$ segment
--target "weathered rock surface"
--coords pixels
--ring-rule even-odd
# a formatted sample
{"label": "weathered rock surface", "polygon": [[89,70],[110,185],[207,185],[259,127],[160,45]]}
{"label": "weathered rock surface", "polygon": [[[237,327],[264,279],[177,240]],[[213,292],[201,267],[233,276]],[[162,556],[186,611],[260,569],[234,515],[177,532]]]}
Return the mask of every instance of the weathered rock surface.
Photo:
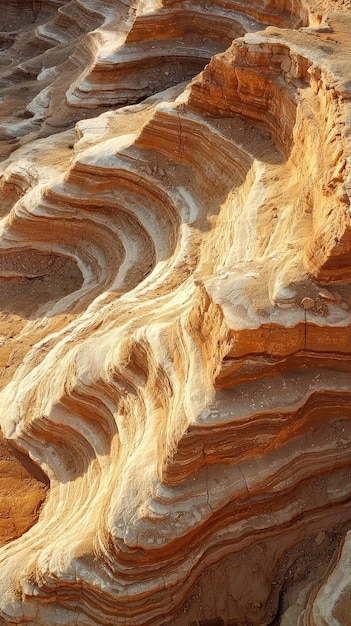
{"label": "weathered rock surface", "polygon": [[350,207],[351,75],[351,9],[346,2],[218,1],[133,0],[0,1],[1,54],[0,183],[0,386],[1,412],[0,623],[25,625],[226,626],[232,625],[349,626],[351,611],[351,211]]}

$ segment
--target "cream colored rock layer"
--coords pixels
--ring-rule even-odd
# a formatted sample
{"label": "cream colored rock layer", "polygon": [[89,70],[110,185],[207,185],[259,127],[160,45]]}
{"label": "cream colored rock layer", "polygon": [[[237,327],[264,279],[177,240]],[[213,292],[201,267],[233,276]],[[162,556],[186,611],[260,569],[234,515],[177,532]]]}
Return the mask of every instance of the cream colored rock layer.
{"label": "cream colored rock layer", "polygon": [[313,7],[296,3],[183,2],[75,0],[43,5],[30,28],[4,34],[3,94],[0,246],[1,336],[1,425],[5,438],[28,453],[50,479],[50,489],[37,521],[25,534],[1,547],[0,624],[49,625],[216,626],[237,623],[317,626],[348,625],[350,577],[348,572],[351,486],[350,365],[351,342],[350,229],[350,71],[351,15],[346,5],[328,12],[327,2]]}

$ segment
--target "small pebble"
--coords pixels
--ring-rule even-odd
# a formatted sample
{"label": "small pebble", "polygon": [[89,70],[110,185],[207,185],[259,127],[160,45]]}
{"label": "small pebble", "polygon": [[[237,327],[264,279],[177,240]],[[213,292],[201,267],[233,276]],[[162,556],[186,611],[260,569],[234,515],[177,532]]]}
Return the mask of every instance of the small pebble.
{"label": "small pebble", "polygon": [[321,545],[325,539],[326,537],[326,533],[323,531],[319,531],[315,538],[315,542],[317,545]]}
{"label": "small pebble", "polygon": [[294,308],[295,304],[291,302],[277,302],[276,305],[279,308],[283,310],[288,310]]}
{"label": "small pebble", "polygon": [[309,310],[314,308],[315,304],[315,302],[312,298],[306,297],[304,297],[301,303],[305,310]]}
{"label": "small pebble", "polygon": [[328,291],[323,289],[319,291],[318,296],[324,300],[330,302],[335,302],[337,298],[336,297],[335,295]]}

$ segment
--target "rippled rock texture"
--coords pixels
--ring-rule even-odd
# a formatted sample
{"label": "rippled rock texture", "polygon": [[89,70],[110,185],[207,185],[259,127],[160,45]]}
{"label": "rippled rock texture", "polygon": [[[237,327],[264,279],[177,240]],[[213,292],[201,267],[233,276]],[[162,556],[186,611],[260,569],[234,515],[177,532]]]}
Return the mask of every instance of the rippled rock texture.
{"label": "rippled rock texture", "polygon": [[266,2],[143,0],[0,1],[0,155],[0,391],[1,397],[0,624],[35,626],[234,626],[350,626],[351,599],[351,271],[350,152],[351,130],[351,9],[347,3],[273,0]]}

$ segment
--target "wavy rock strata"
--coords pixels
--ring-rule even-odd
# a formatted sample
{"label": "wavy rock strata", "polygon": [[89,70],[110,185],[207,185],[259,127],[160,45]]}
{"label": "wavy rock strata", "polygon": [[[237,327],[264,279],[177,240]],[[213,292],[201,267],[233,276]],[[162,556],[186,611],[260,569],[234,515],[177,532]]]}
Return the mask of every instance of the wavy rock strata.
{"label": "wavy rock strata", "polygon": [[15,625],[229,626],[235,624],[321,626],[350,624],[351,445],[351,352],[350,71],[351,11],[346,3],[194,1],[43,0],[0,5],[1,69],[0,329],[2,461],[4,494],[0,512],[0,624]]}

